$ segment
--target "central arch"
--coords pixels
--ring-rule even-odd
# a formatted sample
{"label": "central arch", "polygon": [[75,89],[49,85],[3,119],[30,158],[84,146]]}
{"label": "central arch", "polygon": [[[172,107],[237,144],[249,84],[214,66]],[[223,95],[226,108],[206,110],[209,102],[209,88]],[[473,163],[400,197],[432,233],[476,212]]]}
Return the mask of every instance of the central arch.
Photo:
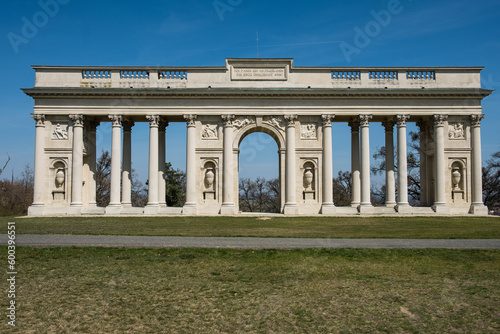
{"label": "central arch", "polygon": [[238,207],[239,212],[239,197],[240,161],[239,157],[241,144],[244,139],[251,134],[256,133],[264,133],[270,136],[276,143],[278,147],[278,173],[280,200],[280,208],[279,212],[282,213],[284,208],[285,201],[283,196],[285,190],[284,186],[285,164],[285,152],[286,144],[284,134],[279,129],[267,124],[256,125],[258,124],[252,124],[245,126],[238,130],[235,136],[233,144],[233,149],[235,165],[234,183],[235,189],[239,189],[236,193],[235,203]]}

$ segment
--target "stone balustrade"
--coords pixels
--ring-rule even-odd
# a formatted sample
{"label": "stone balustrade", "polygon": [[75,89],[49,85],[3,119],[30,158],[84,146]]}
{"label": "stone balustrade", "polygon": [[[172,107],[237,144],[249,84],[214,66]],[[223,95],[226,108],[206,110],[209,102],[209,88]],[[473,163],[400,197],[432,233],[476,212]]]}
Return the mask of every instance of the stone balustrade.
{"label": "stone balustrade", "polygon": [[255,88],[255,80],[261,81],[259,87],[270,88],[355,89],[384,89],[388,87],[392,89],[412,89],[433,88],[460,89],[481,88],[480,79],[481,67],[421,67],[405,68],[401,67],[387,68],[375,67],[371,68],[337,67],[294,67],[292,61],[287,59],[271,59],[263,66],[256,66],[241,65],[237,59],[228,59],[226,66],[216,67],[101,67],[57,66],[32,66],[36,71],[36,87],[109,88],[206,88],[226,88],[230,82],[232,87],[247,88]]}

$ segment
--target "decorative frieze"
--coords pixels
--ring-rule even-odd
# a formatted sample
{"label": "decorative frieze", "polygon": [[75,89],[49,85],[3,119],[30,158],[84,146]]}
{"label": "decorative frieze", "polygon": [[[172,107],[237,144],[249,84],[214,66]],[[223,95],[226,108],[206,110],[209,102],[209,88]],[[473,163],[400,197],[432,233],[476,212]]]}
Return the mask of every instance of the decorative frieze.
{"label": "decorative frieze", "polygon": [[55,140],[67,140],[68,138],[68,131],[67,129],[68,125],[66,124],[65,123],[63,128],[60,123],[55,124],[57,125],[53,125],[52,139]]}
{"label": "decorative frieze", "polygon": [[203,140],[217,140],[218,138],[217,124],[205,124],[202,131],[202,135],[201,136]]}
{"label": "decorative frieze", "polygon": [[456,139],[460,140],[461,139],[465,139],[465,129],[464,131],[465,126],[464,123],[458,122],[460,123],[449,123],[448,130],[448,138],[451,139]]}
{"label": "decorative frieze", "polygon": [[316,124],[312,123],[308,124],[302,124],[301,127],[301,139],[317,139],[317,133]]}
{"label": "decorative frieze", "polygon": [[279,130],[284,131],[286,126],[286,122],[283,116],[269,116],[264,118],[264,122],[279,129]]}
{"label": "decorative frieze", "polygon": [[239,130],[244,127],[251,124],[255,124],[255,118],[253,118],[249,116],[244,116],[246,117],[237,117],[233,122],[233,128],[234,126],[235,130]]}

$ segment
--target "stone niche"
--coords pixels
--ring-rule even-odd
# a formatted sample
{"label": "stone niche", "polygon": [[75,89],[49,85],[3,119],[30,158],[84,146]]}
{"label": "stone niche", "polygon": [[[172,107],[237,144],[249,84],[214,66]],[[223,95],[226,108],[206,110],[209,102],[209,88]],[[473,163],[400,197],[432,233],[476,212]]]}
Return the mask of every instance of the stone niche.
{"label": "stone niche", "polygon": [[205,202],[216,201],[217,199],[217,195],[216,191],[217,187],[217,171],[215,162],[209,160],[204,163],[202,173],[203,171],[203,198]]}
{"label": "stone niche", "polygon": [[451,165],[451,173],[450,173],[452,189],[451,194],[453,203],[458,203],[458,204],[467,202],[466,194],[467,174],[466,169],[466,165],[462,159],[458,160],[459,159],[453,159]]}
{"label": "stone niche", "polygon": [[305,202],[314,201],[316,200],[316,181],[317,177],[316,176],[317,172],[315,164],[311,161],[307,161],[303,163],[302,169],[303,189],[303,199]]}
{"label": "stone niche", "polygon": [[50,169],[52,192],[52,198],[54,202],[66,202],[67,184],[67,165],[65,161],[60,159],[57,159],[52,162]]}

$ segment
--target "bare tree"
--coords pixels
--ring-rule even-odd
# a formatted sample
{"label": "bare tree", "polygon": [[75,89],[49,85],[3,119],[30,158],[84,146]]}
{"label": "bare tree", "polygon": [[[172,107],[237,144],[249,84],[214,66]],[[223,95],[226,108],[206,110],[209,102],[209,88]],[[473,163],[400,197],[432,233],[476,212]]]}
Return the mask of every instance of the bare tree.
{"label": "bare tree", "polygon": [[240,191],[239,202],[240,210],[244,212],[267,212],[269,213],[280,212],[281,207],[280,190],[279,180],[277,179],[268,180],[259,177],[254,180],[247,178],[241,179],[239,185]]}
{"label": "bare tree", "polygon": [[95,176],[96,182],[96,198],[97,206],[101,207],[105,207],[109,205],[110,199],[110,188],[111,182],[110,178],[111,170],[111,157],[108,151],[103,150],[100,156],[97,161],[97,168]]}
{"label": "bare tree", "polygon": [[8,159],[4,165],[2,169],[0,169],[0,175],[2,174],[8,164],[11,159],[8,153],[7,152]]}
{"label": "bare tree", "polygon": [[336,206],[349,206],[351,202],[351,194],[352,184],[351,173],[347,171],[339,171],[337,178],[333,178],[333,199]]}
{"label": "bare tree", "polygon": [[33,186],[34,182],[33,171],[29,165],[26,165],[20,176],[16,178],[13,176],[11,180],[0,180],[0,215],[4,216],[9,215],[23,215],[27,214],[27,210],[33,199]]}
{"label": "bare tree", "polygon": [[500,151],[493,153],[491,157],[483,168],[482,170],[483,186],[483,190],[484,202],[487,207],[491,210],[500,211]]}

